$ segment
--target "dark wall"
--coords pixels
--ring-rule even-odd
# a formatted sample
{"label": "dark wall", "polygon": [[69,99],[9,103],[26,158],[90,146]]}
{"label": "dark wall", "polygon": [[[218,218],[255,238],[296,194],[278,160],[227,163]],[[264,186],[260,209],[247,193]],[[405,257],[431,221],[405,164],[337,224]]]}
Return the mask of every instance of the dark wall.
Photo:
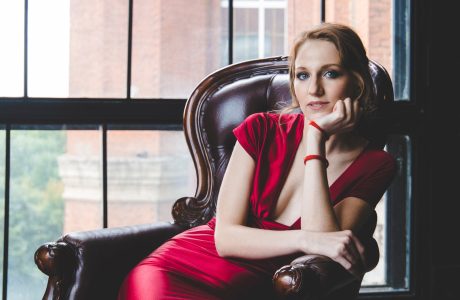
{"label": "dark wall", "polygon": [[426,107],[429,129],[427,133],[429,145],[431,193],[428,198],[428,215],[430,219],[426,220],[428,227],[429,244],[421,246],[430,248],[431,272],[431,299],[460,299],[460,288],[459,284],[460,274],[460,148],[460,46],[460,28],[459,21],[460,17],[457,7],[458,1],[426,1],[427,24],[420,24],[421,27],[430,26],[427,32],[428,42],[428,67],[427,71],[428,89]]}

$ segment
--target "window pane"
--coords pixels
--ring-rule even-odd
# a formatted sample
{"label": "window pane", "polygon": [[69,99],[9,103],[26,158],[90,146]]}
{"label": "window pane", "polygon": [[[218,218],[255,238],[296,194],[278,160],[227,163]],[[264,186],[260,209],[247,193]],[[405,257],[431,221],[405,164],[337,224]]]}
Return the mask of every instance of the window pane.
{"label": "window pane", "polygon": [[383,0],[378,1],[342,0],[331,0],[326,2],[326,21],[331,22],[336,22],[349,25],[355,29],[362,39],[368,53],[369,58],[378,62],[384,66],[392,77],[395,94],[395,98],[399,100],[409,100],[409,57],[410,41],[409,37],[410,33],[409,6],[410,1],[406,0],[401,1]]}
{"label": "window pane", "polygon": [[234,54],[234,62],[279,55],[288,55],[292,42],[299,33],[312,27],[320,23],[320,16],[321,0],[301,0],[285,1],[287,0],[259,1],[254,2],[243,0],[234,0],[234,38],[233,42]]}
{"label": "window pane", "polygon": [[287,1],[287,7],[288,41],[288,46],[287,51],[289,51],[295,38],[303,31],[311,28],[321,22],[321,0],[293,0],[291,1]]}
{"label": "window pane", "polygon": [[98,229],[103,227],[102,187],[101,132],[98,130],[67,130],[66,135],[66,147],[65,151],[59,158],[59,173],[64,187],[63,197],[65,208],[64,215],[63,232],[79,231],[83,230]]}
{"label": "window pane", "polygon": [[70,26],[69,21],[69,0],[29,0],[28,27],[28,95],[34,97],[67,97],[69,94],[69,31]]}
{"label": "window pane", "polygon": [[262,1],[253,2],[245,0],[234,0],[234,24],[233,51],[234,61],[237,62],[252,59],[286,54],[286,13],[286,0],[270,1]]}
{"label": "window pane", "polygon": [[35,130],[11,130],[11,168],[10,191],[9,241],[8,288],[8,299],[33,299],[44,292],[47,279],[38,269],[33,262],[34,253],[38,246],[46,242],[54,240],[62,234],[63,219],[62,219],[64,207],[62,199],[63,189],[62,182],[59,177],[58,164],[58,159],[65,151],[65,132],[58,130],[40,130]]}
{"label": "window pane", "polygon": [[[240,8],[234,7],[234,26],[233,49],[233,56],[234,62],[238,62],[250,59],[254,59],[259,57],[259,17],[257,8]],[[238,0],[234,3],[237,4]]]}
{"label": "window pane", "polygon": [[220,43],[222,34],[228,32],[227,11],[220,8],[226,1],[199,1],[181,0],[157,1],[145,0],[135,0],[134,4],[133,17],[133,44],[131,96],[137,98],[188,98],[198,83],[208,74],[226,64],[229,60],[221,61],[222,53],[227,51],[227,44]]}
{"label": "window pane", "polygon": [[383,197],[377,205],[375,209],[377,214],[377,224],[373,236],[377,243],[379,247],[380,254],[380,258],[378,263],[376,267],[371,271],[365,274],[362,283],[362,287],[368,286],[372,286],[377,285],[381,286],[386,285],[386,275],[385,273],[386,257],[387,234],[385,225],[386,204],[388,200],[387,197],[387,192]]}
{"label": "window pane", "polygon": [[69,97],[126,97],[127,57],[128,22],[128,1],[94,0],[70,0],[70,26]]}
{"label": "window pane", "polygon": [[374,236],[378,243],[380,252],[380,258],[379,263],[375,269],[365,275],[361,292],[398,291],[405,291],[409,290],[409,278],[411,244],[410,233],[411,190],[412,186],[411,181],[412,176],[411,169],[412,162],[411,153],[412,144],[409,136],[399,135],[392,135],[386,147],[386,151],[390,153],[396,158],[398,170],[397,174],[386,194],[376,208],[378,218],[377,225]]}
{"label": "window pane", "polygon": [[12,0],[2,0],[0,3],[0,40],[2,41],[0,49],[0,97],[20,97],[24,95],[24,9],[24,1]]}
{"label": "window pane", "polygon": [[128,22],[128,1],[92,0],[29,0],[29,95],[44,97],[112,97],[117,98],[126,97],[127,42]]}
{"label": "window pane", "polygon": [[410,93],[410,47],[411,49],[410,40],[410,0],[406,0],[404,1],[394,1],[394,30],[393,47],[395,54],[393,58],[393,63],[392,74],[394,82],[395,98],[398,100],[408,100],[411,98]]}
{"label": "window pane", "polygon": [[194,167],[185,142],[183,131],[139,130],[108,130],[108,214],[109,226],[118,226],[151,223],[157,221],[172,221],[171,210],[173,204],[178,198],[186,196],[194,196],[196,188],[196,177]]}
{"label": "window pane", "polygon": [[102,208],[98,214],[92,214],[88,207],[101,206],[100,161],[100,139],[97,131],[64,130],[56,127],[36,126],[12,130],[11,137],[10,228],[8,278],[8,298],[22,300],[35,299],[45,291],[47,277],[39,271],[33,262],[33,258],[36,248],[43,243],[56,240],[64,233],[71,231],[101,228]]}
{"label": "window pane", "polygon": [[276,9],[266,9],[265,12],[265,46],[264,57],[268,56],[285,55],[286,53],[286,45],[285,22],[285,8],[278,8]]}

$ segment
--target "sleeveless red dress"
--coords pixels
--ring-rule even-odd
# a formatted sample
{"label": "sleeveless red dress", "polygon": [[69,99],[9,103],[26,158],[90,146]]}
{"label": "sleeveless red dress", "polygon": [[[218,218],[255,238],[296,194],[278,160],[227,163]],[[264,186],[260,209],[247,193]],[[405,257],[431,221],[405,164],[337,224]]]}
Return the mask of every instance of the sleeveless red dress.
{"label": "sleeveless red dress", "polygon": [[[118,300],[195,299],[275,299],[271,280],[275,271],[282,266],[289,263],[301,253],[267,259],[255,260],[222,258],[217,253],[214,241],[215,217],[207,224],[190,229],[170,239],[141,262],[127,275],[119,292]],[[290,169],[302,137],[304,119],[302,114],[291,114],[283,115],[280,127],[278,114],[258,113],[250,116],[233,131],[238,141],[256,163],[253,186],[250,198],[250,215],[248,219],[248,226],[270,230],[281,230],[300,229],[300,219],[289,226],[271,220],[277,200]],[[376,205],[391,182],[395,174],[395,160],[386,152],[368,146],[330,187],[331,202],[335,204],[349,196],[358,197],[368,202],[372,207]]]}

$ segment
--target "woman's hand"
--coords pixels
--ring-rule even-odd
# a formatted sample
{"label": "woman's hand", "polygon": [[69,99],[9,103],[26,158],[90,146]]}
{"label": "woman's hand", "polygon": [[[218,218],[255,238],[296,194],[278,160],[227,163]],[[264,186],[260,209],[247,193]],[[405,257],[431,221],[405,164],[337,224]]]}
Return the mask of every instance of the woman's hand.
{"label": "woman's hand", "polygon": [[314,120],[322,129],[324,129],[329,136],[337,133],[341,133],[350,131],[354,128],[358,121],[360,117],[361,113],[361,109],[357,100],[353,101],[349,98],[344,99],[346,100],[338,100],[335,105],[332,112]]}
{"label": "woman's hand", "polygon": [[319,232],[305,231],[305,243],[304,252],[308,254],[318,254],[326,256],[343,266],[345,269],[358,278],[361,279],[365,272],[366,263],[364,254],[365,248],[355,235],[353,234],[351,230],[342,230],[344,231],[324,232]]}

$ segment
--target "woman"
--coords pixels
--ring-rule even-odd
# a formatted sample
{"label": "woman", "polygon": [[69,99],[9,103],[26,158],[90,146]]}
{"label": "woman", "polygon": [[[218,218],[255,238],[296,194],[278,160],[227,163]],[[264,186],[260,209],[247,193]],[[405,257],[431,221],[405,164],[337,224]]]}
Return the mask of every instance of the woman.
{"label": "woman", "polygon": [[[356,130],[360,116],[373,110],[373,92],[367,57],[362,43],[357,34],[348,27],[335,24],[324,24],[301,35],[294,45],[290,58],[291,107],[280,113],[260,113],[251,115],[233,131],[237,139],[219,192],[216,216],[207,224],[186,231],[173,238],[152,253],[130,272],[120,290],[119,299],[270,299],[274,298],[271,278],[277,269],[301,254],[319,254],[327,256],[339,263],[352,274],[361,278],[366,270],[366,259],[363,246],[355,233],[361,230],[395,174],[395,161],[389,154],[376,148]],[[300,108],[301,113],[287,114],[294,108]]]}

